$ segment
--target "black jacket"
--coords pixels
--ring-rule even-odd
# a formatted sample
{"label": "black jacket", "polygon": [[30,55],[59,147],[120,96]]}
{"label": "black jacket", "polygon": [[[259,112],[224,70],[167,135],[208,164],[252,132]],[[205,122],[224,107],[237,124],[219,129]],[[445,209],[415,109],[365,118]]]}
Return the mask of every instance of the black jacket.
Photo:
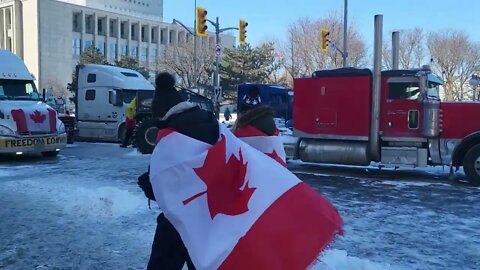
{"label": "black jacket", "polygon": [[[216,143],[219,137],[219,129],[218,122],[214,115],[211,113],[201,109],[197,106],[195,106],[179,113],[174,114],[164,120],[160,120],[156,124],[159,129],[167,128],[171,128],[178,132],[195,139],[212,145]],[[138,178],[138,184],[144,192],[146,197],[151,200],[155,200],[153,191],[149,177],[149,170]]]}

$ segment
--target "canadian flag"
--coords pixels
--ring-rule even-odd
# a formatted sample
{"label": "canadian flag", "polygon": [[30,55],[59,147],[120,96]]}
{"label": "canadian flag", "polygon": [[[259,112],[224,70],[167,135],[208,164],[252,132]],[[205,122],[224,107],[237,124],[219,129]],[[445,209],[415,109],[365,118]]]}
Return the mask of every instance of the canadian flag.
{"label": "canadian flag", "polygon": [[244,142],[267,155],[286,167],[286,155],[282,139],[279,135],[279,131],[278,128],[273,136],[269,136],[251,125],[236,129],[234,135],[239,138]]}
{"label": "canadian flag", "polygon": [[11,110],[12,117],[15,122],[17,126],[17,130],[19,133],[30,132],[56,132],[56,122],[57,116],[55,110],[50,108],[46,109],[40,108],[36,108],[32,109],[17,109]]}
{"label": "canadian flag", "polygon": [[341,233],[342,221],[338,212],[329,202],[277,162],[238,139],[224,126],[220,124],[220,137],[218,142],[212,146],[174,131],[166,129],[159,131],[159,141],[151,157],[150,170],[150,178],[158,205],[180,234],[197,269],[306,269],[311,265],[322,250],[334,239],[335,235]]}

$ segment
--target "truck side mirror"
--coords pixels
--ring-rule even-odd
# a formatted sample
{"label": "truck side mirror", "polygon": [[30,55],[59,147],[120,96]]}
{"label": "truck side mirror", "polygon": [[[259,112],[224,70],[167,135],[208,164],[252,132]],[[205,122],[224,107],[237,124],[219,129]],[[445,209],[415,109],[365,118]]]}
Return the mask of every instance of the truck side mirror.
{"label": "truck side mirror", "polygon": [[44,87],[42,90],[42,101],[45,102],[46,102],[46,90]]}
{"label": "truck side mirror", "polygon": [[114,106],[122,106],[123,104],[122,99],[121,101],[121,96],[117,94],[118,93],[114,90],[109,90],[109,103],[113,105]]}

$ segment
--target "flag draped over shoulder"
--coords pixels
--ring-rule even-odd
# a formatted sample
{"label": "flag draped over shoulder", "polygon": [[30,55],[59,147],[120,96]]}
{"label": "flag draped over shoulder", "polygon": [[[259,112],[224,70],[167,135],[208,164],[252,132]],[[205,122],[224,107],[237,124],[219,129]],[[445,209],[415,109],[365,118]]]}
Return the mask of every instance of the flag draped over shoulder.
{"label": "flag draped over shoulder", "polygon": [[328,201],[276,161],[265,155],[238,139],[226,128],[220,125],[220,137],[217,143],[213,146],[191,138],[169,129],[164,129],[159,132],[159,141],[151,157],[150,178],[158,205],[164,211],[165,215],[178,231],[188,250],[191,258],[197,269],[306,269],[341,230],[342,221],[338,212]]}
{"label": "flag draped over shoulder", "polygon": [[286,167],[286,155],[282,139],[279,135],[279,131],[278,128],[273,136],[269,136],[263,132],[251,125],[245,127],[239,128],[234,132],[235,136],[244,142],[267,155]]}

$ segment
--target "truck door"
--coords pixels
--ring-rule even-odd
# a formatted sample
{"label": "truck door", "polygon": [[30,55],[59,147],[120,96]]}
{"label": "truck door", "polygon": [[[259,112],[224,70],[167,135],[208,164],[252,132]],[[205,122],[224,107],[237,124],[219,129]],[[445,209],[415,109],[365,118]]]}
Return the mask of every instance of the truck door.
{"label": "truck door", "polygon": [[422,137],[421,123],[422,115],[422,104],[420,100],[421,94],[419,81],[418,77],[411,76],[407,77],[395,77],[389,78],[382,83],[383,93],[381,115],[380,119],[381,123],[380,125],[382,133],[382,137],[387,140],[398,138],[415,138]]}

